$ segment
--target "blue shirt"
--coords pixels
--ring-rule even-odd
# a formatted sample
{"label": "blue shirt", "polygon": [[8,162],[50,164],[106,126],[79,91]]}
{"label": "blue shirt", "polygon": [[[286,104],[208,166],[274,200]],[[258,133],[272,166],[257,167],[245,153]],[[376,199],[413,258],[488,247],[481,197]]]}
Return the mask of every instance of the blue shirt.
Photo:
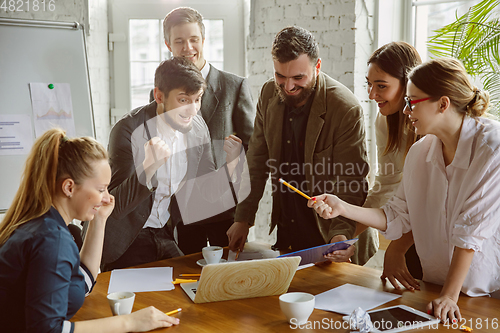
{"label": "blue shirt", "polygon": [[73,332],[75,324],[68,321],[79,309],[82,305],[85,297],[90,291],[95,283],[92,276],[86,267],[80,263],[79,251],[67,226],[60,214],[55,208],[51,207],[49,211],[40,217],[25,223],[16,229],[8,240],[0,248],[0,327],[2,332]]}

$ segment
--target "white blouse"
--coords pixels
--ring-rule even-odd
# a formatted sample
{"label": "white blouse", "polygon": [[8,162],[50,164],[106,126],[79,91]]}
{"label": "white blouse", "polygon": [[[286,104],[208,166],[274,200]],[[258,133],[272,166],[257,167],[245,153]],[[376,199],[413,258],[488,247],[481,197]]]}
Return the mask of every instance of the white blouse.
{"label": "white blouse", "polygon": [[386,117],[377,112],[377,116],[375,122],[376,143],[377,149],[377,172],[373,186],[370,189],[363,207],[374,208],[381,208],[396,192],[402,179],[405,156],[406,140],[401,144],[402,150],[398,150],[395,152],[390,152],[384,155],[384,152],[387,145],[388,133],[387,121]]}
{"label": "white blouse", "polygon": [[466,116],[463,122],[457,149],[452,163],[445,167],[442,149],[442,143],[435,135],[427,135],[412,146],[406,158],[402,182],[395,196],[383,207],[388,221],[387,230],[383,234],[389,239],[398,239],[402,234],[412,230],[417,252],[421,260],[424,281],[443,285],[451,263],[454,247],[472,249],[476,252],[461,291],[470,296],[479,296],[486,295],[500,289],[500,158],[499,154],[500,140],[500,122],[483,118],[474,119]]}

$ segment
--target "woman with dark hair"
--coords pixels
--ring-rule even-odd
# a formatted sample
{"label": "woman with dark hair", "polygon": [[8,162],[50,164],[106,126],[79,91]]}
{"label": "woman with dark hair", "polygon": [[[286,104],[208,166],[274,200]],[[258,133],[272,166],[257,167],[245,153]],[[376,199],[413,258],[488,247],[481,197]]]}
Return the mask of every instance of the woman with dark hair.
{"label": "woman with dark hair", "polygon": [[421,261],[424,281],[443,285],[440,296],[428,304],[427,310],[442,320],[462,320],[457,303],[461,291],[470,296],[499,296],[500,284],[500,235],[500,154],[500,123],[481,116],[488,110],[489,94],[471,85],[463,66],[457,59],[443,58],[433,60],[416,67],[409,74],[405,111],[415,129],[416,134],[425,136],[411,147],[406,157],[401,185],[388,203],[381,208],[363,208],[345,203],[333,195],[323,194],[308,202],[324,219],[341,215],[381,230],[390,239],[397,239],[412,230],[416,248]]}
{"label": "woman with dark hair", "polygon": [[[377,208],[381,207],[394,195],[401,181],[404,162],[405,157],[411,145],[415,142],[416,136],[407,117],[403,113],[405,103],[404,99],[407,82],[407,76],[410,70],[421,63],[421,59],[416,49],[406,42],[391,42],[377,49],[369,58],[366,79],[369,98],[377,103],[379,112],[375,121],[375,128],[377,152],[377,162],[378,168],[374,184],[370,190],[363,206]],[[402,241],[390,245],[386,255],[390,257],[384,260],[384,272],[383,277],[388,277],[392,283],[395,276],[411,276],[406,267],[404,252],[391,250],[401,244],[409,247],[413,242],[411,232],[403,237]],[[372,228],[368,228],[359,223],[356,230],[359,240],[353,260],[357,264],[364,265],[379,249],[378,232]],[[394,253],[396,258],[391,258]],[[397,257],[402,254],[402,258]],[[416,280],[413,284],[417,284]]]}
{"label": "woman with dark hair", "polygon": [[[80,309],[86,294],[90,293],[99,270],[106,222],[114,207],[114,198],[107,191],[111,176],[106,150],[92,138],[67,138],[61,129],[51,129],[36,140],[28,157],[20,186],[9,209],[0,225],[0,316],[1,330],[7,332],[117,332],[146,331],[178,324],[178,320],[170,317],[151,306],[128,315],[72,323],[68,320]],[[80,253],[68,229],[68,224],[74,219],[90,221],[88,231]]]}

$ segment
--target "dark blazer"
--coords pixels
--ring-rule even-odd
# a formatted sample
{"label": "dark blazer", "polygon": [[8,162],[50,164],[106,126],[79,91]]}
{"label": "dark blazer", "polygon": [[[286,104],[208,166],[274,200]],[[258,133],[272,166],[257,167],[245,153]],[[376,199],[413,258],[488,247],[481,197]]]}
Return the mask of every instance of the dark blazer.
{"label": "dark blazer", "polygon": [[[339,82],[320,72],[317,78],[317,82],[306,128],[305,147],[305,173],[308,189],[308,195],[312,197],[326,192],[333,193],[343,200],[361,207],[365,200],[368,186],[365,178],[369,170],[366,151],[362,109],[353,93]],[[278,181],[281,156],[283,118],[286,105],[279,99],[273,79],[264,84],[258,101],[254,132],[251,138],[247,155],[251,188],[250,195],[236,206],[235,221],[252,224],[270,172],[274,189],[280,186]],[[326,220],[315,214],[316,224],[326,243],[334,236],[341,234],[350,239],[355,230],[355,222],[340,216],[336,218]],[[281,205],[278,191],[273,191],[272,230],[281,221]]]}
{"label": "dark blazer", "polygon": [[[104,264],[116,261],[132,243],[142,229],[150,214],[154,199],[155,189],[150,190],[146,184],[142,164],[144,157],[144,145],[150,138],[156,135],[156,114],[157,103],[153,102],[148,105],[133,110],[117,122],[111,131],[108,150],[112,176],[109,188],[110,193],[115,196],[115,207],[106,224],[102,262]],[[181,212],[186,206],[193,193],[201,193],[207,197],[228,199],[234,207],[234,202],[224,168],[216,173],[211,151],[210,139],[207,125],[198,114],[193,120],[193,129],[187,133],[187,154],[188,166],[186,175],[176,194],[177,204],[181,206]],[[181,216],[170,211],[174,225],[180,221]],[[214,173],[209,177],[201,177],[203,184],[194,180],[207,173]],[[154,176],[152,182],[156,183]]]}
{"label": "dark blazer", "polygon": [[234,133],[242,140],[245,148],[247,147],[252,134],[255,116],[255,108],[253,103],[249,85],[247,79],[218,69],[210,65],[210,70],[206,80],[207,84],[207,88],[202,98],[201,114],[208,126],[210,133],[215,164],[217,168],[225,163],[225,154],[223,150],[224,138]]}

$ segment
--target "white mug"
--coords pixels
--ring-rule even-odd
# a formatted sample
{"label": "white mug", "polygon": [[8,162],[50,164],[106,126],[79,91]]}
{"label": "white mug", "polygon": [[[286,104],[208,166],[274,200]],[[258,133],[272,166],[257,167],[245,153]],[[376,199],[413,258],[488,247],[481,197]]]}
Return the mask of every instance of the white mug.
{"label": "white mug", "polygon": [[302,325],[306,323],[309,317],[314,310],[315,302],[315,296],[311,294],[307,293],[299,292],[293,292],[284,294],[279,297],[280,305],[281,309],[285,315],[289,323],[293,325]]}
{"label": "white mug", "polygon": [[132,292],[116,292],[108,295],[107,298],[113,315],[120,315],[131,314],[132,310],[135,299],[135,294]]}
{"label": "white mug", "polygon": [[223,248],[219,246],[210,246],[202,248],[202,252],[203,256],[207,264],[214,264],[219,263],[222,257],[223,253]]}

